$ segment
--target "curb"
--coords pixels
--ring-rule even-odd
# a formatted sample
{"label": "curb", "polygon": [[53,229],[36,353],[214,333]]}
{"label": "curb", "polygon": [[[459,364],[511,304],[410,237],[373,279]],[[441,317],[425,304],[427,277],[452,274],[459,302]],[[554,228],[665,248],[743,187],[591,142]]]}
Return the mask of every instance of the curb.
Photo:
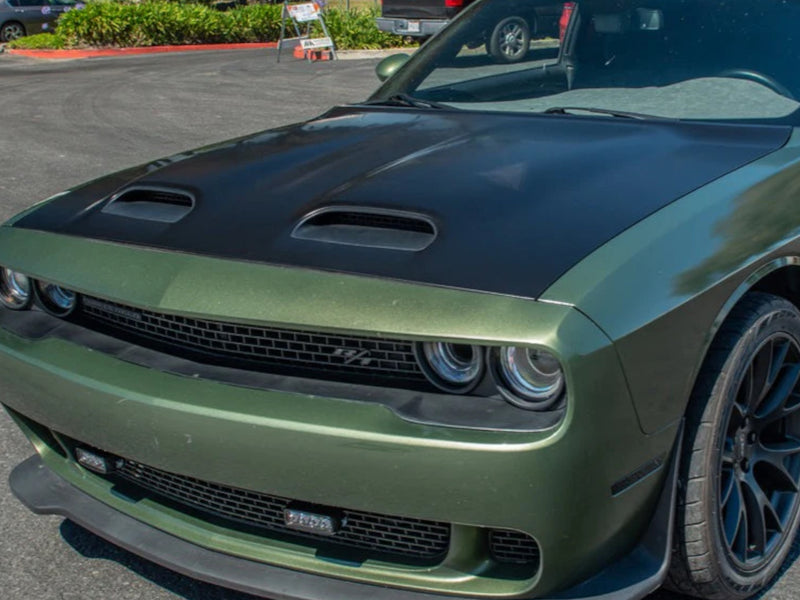
{"label": "curb", "polygon": [[413,54],[418,48],[416,47],[395,47],[397,48],[381,49],[351,50],[336,50],[337,56],[340,60],[357,60],[383,58],[399,53]]}
{"label": "curb", "polygon": [[246,43],[224,44],[154,46],[147,47],[127,48],[81,49],[55,50],[5,49],[6,54],[35,58],[54,59],[74,59],[134,55],[196,51],[233,50],[276,48],[277,42],[268,42],[264,43]]}

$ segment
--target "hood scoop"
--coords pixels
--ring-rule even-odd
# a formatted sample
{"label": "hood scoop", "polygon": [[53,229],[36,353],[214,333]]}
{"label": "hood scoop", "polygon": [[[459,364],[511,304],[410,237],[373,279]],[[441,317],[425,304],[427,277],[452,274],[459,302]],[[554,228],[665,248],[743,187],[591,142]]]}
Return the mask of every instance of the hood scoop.
{"label": "hood scoop", "polygon": [[102,210],[103,213],[135,219],[165,223],[175,223],[184,218],[195,207],[195,197],[191,193],[181,190],[167,188],[138,186],[126,189],[114,195]]}
{"label": "hood scoop", "polygon": [[300,221],[292,232],[292,238],[337,244],[406,251],[420,251],[428,247],[436,238],[437,230],[433,222],[429,217],[412,212],[366,207],[327,207],[311,212]]}

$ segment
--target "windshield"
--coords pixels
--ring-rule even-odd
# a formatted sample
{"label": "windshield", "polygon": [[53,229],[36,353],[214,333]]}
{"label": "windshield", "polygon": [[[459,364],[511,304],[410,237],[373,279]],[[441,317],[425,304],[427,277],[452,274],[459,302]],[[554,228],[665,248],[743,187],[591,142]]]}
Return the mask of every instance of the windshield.
{"label": "windshield", "polygon": [[800,0],[584,0],[559,4],[538,0],[481,0],[468,8],[447,28],[418,51],[415,56],[374,94],[370,101],[386,101],[398,94],[468,110],[559,112],[563,114],[589,114],[601,117],[655,117],[683,119],[769,121],[795,124],[798,119],[800,85]]}

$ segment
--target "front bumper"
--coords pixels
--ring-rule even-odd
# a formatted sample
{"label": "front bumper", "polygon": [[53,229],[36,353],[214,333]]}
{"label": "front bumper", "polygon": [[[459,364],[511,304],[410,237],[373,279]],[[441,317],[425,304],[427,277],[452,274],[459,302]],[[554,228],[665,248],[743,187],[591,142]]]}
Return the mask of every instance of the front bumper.
{"label": "front bumper", "polygon": [[[72,507],[58,499],[86,495],[113,512],[182,540],[185,546],[233,556],[264,569],[307,573],[311,581],[351,580],[367,586],[379,584],[413,591],[477,597],[542,597],[590,575],[630,550],[648,522],[665,477],[663,468],[615,496],[608,484],[643,463],[641,456],[660,454],[673,443],[674,431],[665,431],[661,439],[641,437],[621,380],[612,386],[613,355],[595,356],[605,374],[607,393],[622,394],[623,402],[584,404],[585,415],[569,414],[561,425],[541,432],[469,431],[405,421],[381,405],[236,386],[162,372],[56,337],[28,340],[0,328],[0,375],[5,385],[4,401],[49,468],[65,481],[49,499],[40,501],[17,485],[17,493],[37,511],[51,505],[72,519]],[[323,560],[312,550],[220,528],[148,501],[132,502],[117,495],[109,482],[56,453],[31,423],[38,423],[69,438],[163,470],[213,482],[329,506],[452,523],[451,551],[439,565],[416,568],[368,562],[352,565]],[[524,577],[504,578],[488,564],[481,536],[487,528],[513,529],[533,535],[543,551],[539,570]],[[637,587],[651,580],[653,569],[641,565],[634,572]],[[103,524],[83,523],[116,542],[117,533],[103,533]],[[603,421],[621,426],[625,434],[596,426]],[[167,555],[164,564],[185,571],[181,562]],[[632,443],[639,443],[639,452],[631,453]]]}
{"label": "front bumper", "polygon": [[[579,312],[567,306],[403,283],[226,261],[36,234],[10,231],[6,263],[37,278],[57,282],[83,293],[160,311],[248,323],[292,324],[312,329],[357,330],[421,340],[444,339],[496,344],[543,344],[563,358],[571,395],[562,421],[538,430],[471,429],[409,419],[386,403],[389,388],[339,385],[337,394],[310,391],[298,378],[280,377],[262,387],[207,377],[169,355],[161,366],[139,362],[143,348],[132,345],[115,354],[111,338],[92,347],[83,336],[29,335],[0,327],[0,378],[3,382],[2,400],[25,430],[25,418],[78,442],[164,471],[232,487],[330,507],[448,523],[452,532],[450,549],[441,563],[419,567],[369,560],[356,564],[327,560],[310,546],[232,530],[149,501],[120,498],[107,481],[51,450],[31,429],[26,431],[46,466],[69,484],[117,512],[199,548],[273,568],[366,586],[385,586],[406,592],[488,598],[547,597],[599,572],[631,551],[652,517],[667,474],[661,463],[641,477],[642,467],[668,456],[678,425],[649,436],[642,434],[615,350],[605,335]],[[540,569],[522,576],[501,577],[486,552],[486,529],[512,529],[534,537],[541,550]],[[228,283],[213,294],[196,293],[217,278]],[[650,581],[648,568],[630,570],[637,582]],[[421,401],[408,392],[408,407]],[[342,302],[343,288],[355,301]]]}
{"label": "front bumper", "polygon": [[417,37],[430,37],[446,26],[449,21],[447,20],[415,19],[393,18],[380,17],[376,19],[376,24],[379,30],[398,35]]}
{"label": "front bumper", "polygon": [[[444,596],[355,583],[271,566],[203,548],[157,529],[117,511],[66,482],[46,466],[37,455],[16,466],[9,479],[11,489],[20,501],[36,514],[56,514],[66,517],[107,540],[149,560],[182,574],[214,584],[252,594],[278,600],[440,600]],[[666,575],[669,564],[672,524],[674,516],[677,464],[673,455],[671,471],[663,489],[653,520],[634,551],[593,578],[571,589],[554,596],[551,600],[640,600],[658,588]]]}

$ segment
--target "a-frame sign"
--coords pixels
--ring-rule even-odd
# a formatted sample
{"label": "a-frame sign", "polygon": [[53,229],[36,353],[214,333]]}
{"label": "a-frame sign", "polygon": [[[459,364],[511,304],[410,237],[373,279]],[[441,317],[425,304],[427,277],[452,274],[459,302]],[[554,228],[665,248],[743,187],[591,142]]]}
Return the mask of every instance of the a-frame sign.
{"label": "a-frame sign", "polygon": [[[289,4],[288,0],[284,0],[282,13],[281,32],[278,44],[277,60],[280,61],[282,47],[285,42],[291,41],[293,46],[299,44],[307,56],[309,51],[329,50],[332,58],[336,59],[335,46],[324,21],[319,5],[313,2]],[[311,38],[312,28],[318,22],[324,37]],[[286,38],[286,31],[288,22],[293,27],[296,37],[292,38]]]}

